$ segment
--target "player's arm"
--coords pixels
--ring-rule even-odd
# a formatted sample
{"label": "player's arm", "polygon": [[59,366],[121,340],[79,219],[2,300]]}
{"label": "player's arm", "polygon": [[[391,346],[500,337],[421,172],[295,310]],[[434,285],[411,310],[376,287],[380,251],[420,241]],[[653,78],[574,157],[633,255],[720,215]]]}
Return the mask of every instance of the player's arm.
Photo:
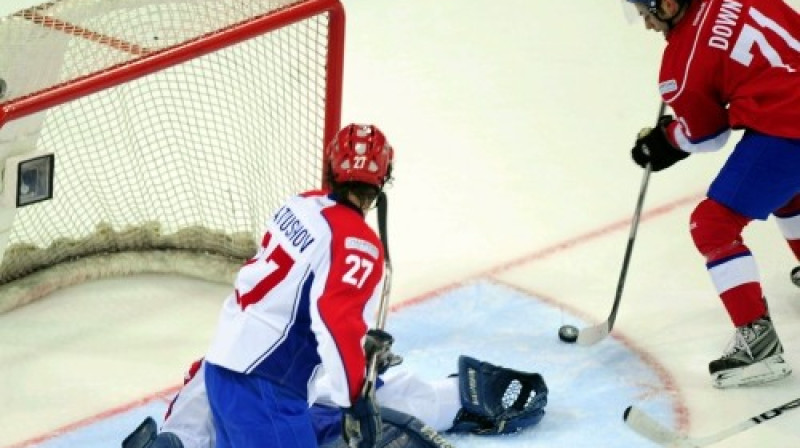
{"label": "player's arm", "polygon": [[681,96],[674,98],[671,104],[675,115],[662,115],[655,127],[642,128],[631,151],[632,158],[636,164],[643,168],[649,165],[654,172],[663,170],[688,157],[691,153],[715,151],[723,147],[730,135],[730,128],[728,124],[726,111],[711,95],[698,92],[684,92]]}
{"label": "player's arm", "polygon": [[666,127],[666,135],[670,143],[677,148],[687,153],[710,152],[719,150],[726,144],[731,132],[726,104],[712,88],[685,92],[673,100],[670,105],[675,115],[675,120]]}
{"label": "player's arm", "polygon": [[374,307],[367,305],[373,298],[373,294],[365,295],[363,291],[357,291],[350,287],[341,284],[338,274],[333,272],[327,283],[326,291],[319,299],[319,314],[325,329],[317,334],[320,355],[327,373],[331,375],[332,399],[335,403],[345,408],[357,399],[366,376],[366,357],[363,345],[368,328],[367,316]]}
{"label": "player's arm", "polygon": [[328,216],[333,231],[328,267],[320,269],[322,286],[316,304],[312,304],[312,325],[318,344],[318,351],[332,386],[331,401],[342,407],[347,407],[354,403],[360,393],[366,374],[366,360],[364,347],[365,337],[374,319],[375,309],[379,301],[383,280],[383,254],[376,236],[362,232],[336,233],[348,229],[368,229],[364,222],[356,223],[346,221],[347,216]]}
{"label": "player's arm", "polygon": [[716,51],[702,48],[693,56],[680,56],[672,52],[682,52],[679,48],[671,49],[668,45],[659,76],[659,88],[664,100],[673,112],[675,120],[664,127],[666,139],[674,147],[686,153],[707,152],[721,149],[730,134],[730,127],[727,107],[729,101],[723,83],[722,67],[727,56]]}
{"label": "player's arm", "polygon": [[327,217],[331,223],[332,235],[330,250],[330,265],[325,270],[324,288],[311,312],[313,329],[317,340],[319,354],[331,386],[330,399],[343,410],[343,435],[348,444],[360,448],[370,447],[382,437],[381,417],[373,392],[362,394],[366,376],[367,360],[364,347],[367,331],[374,319],[375,309],[380,300],[384,272],[383,254],[376,236],[359,217],[357,223],[353,218],[352,210],[341,209],[345,211]]}

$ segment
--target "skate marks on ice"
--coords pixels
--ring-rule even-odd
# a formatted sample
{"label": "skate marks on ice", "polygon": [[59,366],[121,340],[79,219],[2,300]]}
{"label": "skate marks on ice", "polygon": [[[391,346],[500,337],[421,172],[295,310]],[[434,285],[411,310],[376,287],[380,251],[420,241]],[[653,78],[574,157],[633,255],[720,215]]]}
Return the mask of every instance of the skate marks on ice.
{"label": "skate marks on ice", "polygon": [[[558,326],[562,323],[563,310],[523,292],[501,284],[480,280],[447,291],[423,301],[403,306],[388,315],[387,328],[395,337],[395,351],[405,358],[404,365],[424,378],[437,379],[456,372],[458,355],[464,354],[504,366],[541,373],[549,386],[549,401],[544,419],[535,427],[514,435],[491,437],[446,435],[459,448],[498,447],[580,447],[629,448],[653,446],[624,426],[621,416],[625,408],[632,402],[668,427],[677,428],[677,417],[684,409],[669,378],[665,378],[660,367],[614,336],[592,347],[579,347],[561,342],[556,335]],[[160,417],[166,408],[170,393],[163,392],[133,404],[61,430],[33,446],[45,448],[105,448],[116,445],[148,415]],[[587,324],[576,317],[574,321],[579,325]]]}
{"label": "skate marks on ice", "polygon": [[[406,367],[432,380],[455,373],[457,356],[464,354],[507,367],[541,373],[549,387],[549,401],[544,419],[535,427],[514,435],[497,437],[447,436],[456,446],[465,448],[480,447],[646,447],[652,445],[625,427],[621,417],[625,408],[632,402],[671,427],[678,427],[678,416],[685,412],[677,392],[661,367],[629,345],[612,336],[592,347],[580,347],[562,342],[557,338],[557,329],[563,322],[563,310],[523,292],[502,284],[480,280],[395,311],[387,320],[387,328],[395,337],[395,351],[405,357]],[[578,318],[570,318],[580,325],[588,325]]]}

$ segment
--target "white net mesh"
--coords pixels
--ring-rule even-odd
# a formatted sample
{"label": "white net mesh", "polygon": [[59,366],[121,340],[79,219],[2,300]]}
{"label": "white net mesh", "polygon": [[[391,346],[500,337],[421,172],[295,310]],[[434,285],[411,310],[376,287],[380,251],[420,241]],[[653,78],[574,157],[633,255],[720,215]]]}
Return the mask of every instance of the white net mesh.
{"label": "white net mesh", "polygon": [[[12,112],[32,99],[47,97],[67,85],[79,85],[87,78],[106,71],[119,84],[4,123],[0,122],[0,150],[4,156],[33,149],[55,153],[54,199],[18,210],[0,268],[0,285],[7,285],[50,266],[83,257],[131,251],[182,250],[230,259],[237,264],[254,253],[254,242],[268,216],[289,194],[321,186],[321,163],[327,123],[338,122],[339,104],[329,99],[328,69],[342,50],[332,51],[331,45],[343,45],[330,39],[331,15],[328,5],[339,2],[243,0],[63,0],[28,9],[0,21],[0,76],[8,86],[0,104]],[[124,71],[189,44],[218,45],[230,45],[127,82]],[[238,42],[237,31],[262,16],[281,17],[278,27]],[[318,12],[295,22],[294,8],[320,3]],[[5,289],[0,289],[0,311],[31,299],[3,297]],[[160,271],[149,260],[137,268],[126,262],[126,271]]]}

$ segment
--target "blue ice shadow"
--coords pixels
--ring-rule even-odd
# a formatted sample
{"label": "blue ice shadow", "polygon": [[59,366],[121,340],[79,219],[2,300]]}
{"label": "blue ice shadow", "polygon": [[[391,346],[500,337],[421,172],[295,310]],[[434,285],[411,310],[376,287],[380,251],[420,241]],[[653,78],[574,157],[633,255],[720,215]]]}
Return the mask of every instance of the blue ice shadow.
{"label": "blue ice shadow", "polygon": [[[625,427],[622,418],[624,408],[634,403],[665,424],[674,427],[674,395],[659,376],[655,366],[650,365],[634,350],[613,338],[608,338],[594,346],[586,347],[561,342],[556,335],[563,319],[562,310],[508,286],[485,281],[478,281],[392,313],[387,320],[387,330],[395,336],[394,350],[405,358],[406,367],[426,378],[433,379],[455,373],[457,356],[464,354],[499,365],[542,374],[550,390],[546,415],[538,426],[514,435],[501,437],[448,437],[459,447],[584,447],[623,448],[654,446]],[[581,326],[588,324],[570,315],[569,321]]]}

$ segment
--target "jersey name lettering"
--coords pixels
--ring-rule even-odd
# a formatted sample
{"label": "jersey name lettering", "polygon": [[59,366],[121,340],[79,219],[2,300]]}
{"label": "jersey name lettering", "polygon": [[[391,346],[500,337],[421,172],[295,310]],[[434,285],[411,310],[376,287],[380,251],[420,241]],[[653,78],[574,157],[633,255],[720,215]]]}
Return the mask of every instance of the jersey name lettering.
{"label": "jersey name lettering", "polygon": [[296,247],[298,247],[301,253],[316,240],[295,215],[289,207],[284,206],[276,213],[274,218],[275,224],[285,235],[290,242]]}
{"label": "jersey name lettering", "polygon": [[709,40],[708,45],[715,48],[726,50],[729,48],[729,39],[733,34],[733,29],[736,25],[742,9],[742,4],[738,2],[728,0],[724,0],[718,14],[712,27],[712,35]]}

